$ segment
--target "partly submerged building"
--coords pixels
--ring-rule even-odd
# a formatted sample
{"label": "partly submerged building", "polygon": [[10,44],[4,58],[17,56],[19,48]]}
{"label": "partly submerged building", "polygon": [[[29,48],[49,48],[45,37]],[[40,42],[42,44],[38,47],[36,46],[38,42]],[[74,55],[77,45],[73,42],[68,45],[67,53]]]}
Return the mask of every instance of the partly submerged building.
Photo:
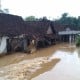
{"label": "partly submerged building", "polygon": [[54,26],[53,26],[51,21],[26,21],[26,23],[25,21],[26,27],[25,32],[26,30],[25,34],[27,34],[33,38],[34,38],[36,42],[36,46],[38,47],[42,47],[53,44],[54,42],[55,44],[55,38],[56,40],[55,36],[56,38],[56,32],[55,34]]}
{"label": "partly submerged building", "polygon": [[[15,37],[19,38],[20,35],[24,34],[24,23],[23,19],[19,16],[13,15],[8,14],[0,13],[0,54],[3,53],[5,53],[12,50],[13,46],[13,45],[11,44],[15,42],[13,41]],[[16,44],[14,48],[18,47],[17,46],[17,44]],[[17,39],[17,41],[18,41],[18,40]]]}
{"label": "partly submerged building", "polygon": [[78,34],[80,34],[80,29],[77,27],[76,27],[69,25],[65,24],[65,25],[60,24],[60,23],[55,22],[53,23],[54,27],[55,30],[58,35],[58,41],[65,42],[70,42],[70,43],[75,41],[77,33]]}
{"label": "partly submerged building", "polygon": [[76,28],[72,26],[68,25],[63,25],[56,22],[47,20],[37,21],[25,21],[19,16],[8,14],[0,13],[0,54],[9,52],[13,51],[11,52],[16,51],[23,51],[28,52],[30,48],[30,43],[32,48],[33,44],[32,46],[33,43],[36,48],[45,47],[56,43],[56,41],[63,42],[69,42],[74,41],[77,34],[80,34],[80,29],[76,27]]}

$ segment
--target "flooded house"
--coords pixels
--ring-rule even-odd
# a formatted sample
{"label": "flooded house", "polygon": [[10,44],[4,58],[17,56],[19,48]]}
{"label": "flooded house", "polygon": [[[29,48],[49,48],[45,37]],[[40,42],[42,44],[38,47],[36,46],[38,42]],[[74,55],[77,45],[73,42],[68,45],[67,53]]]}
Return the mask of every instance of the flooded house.
{"label": "flooded house", "polygon": [[24,43],[24,36],[22,36],[24,33],[24,20],[19,16],[8,14],[0,13],[0,54],[5,53],[12,52],[10,51],[15,51],[19,48],[22,47],[22,43]]}
{"label": "flooded house", "polygon": [[54,28],[51,21],[27,21],[25,22],[26,24],[26,31],[28,35],[32,37],[33,40],[35,40],[35,44],[36,48],[38,48],[48,46],[52,44],[55,44],[55,38],[56,40],[55,36],[56,38],[56,32],[55,34]]}
{"label": "flooded house", "polygon": [[60,24],[60,23],[55,22],[53,23],[54,27],[55,30],[58,35],[58,41],[63,42],[69,42],[70,43],[75,42],[75,41],[77,34],[80,34],[80,29],[77,27],[76,27],[69,25],[65,24],[65,25]]}
{"label": "flooded house", "polygon": [[25,21],[19,16],[8,14],[0,13],[0,53],[4,53],[17,51],[28,52],[32,51],[31,54],[34,50],[35,49],[36,49],[47,47],[54,44],[58,41],[59,42],[74,42],[77,34],[80,34],[80,29],[79,29],[76,27],[75,27],[68,25],[63,25],[58,23],[54,21],[45,20],[37,21]]}
{"label": "flooded house", "polygon": [[44,21],[25,21],[19,16],[8,14],[0,13],[0,53],[5,53],[17,51],[30,52],[30,49],[37,48],[37,49],[41,47],[45,47],[50,45],[55,44],[56,36],[55,30],[54,29],[54,25],[52,25],[52,22],[48,20]]}

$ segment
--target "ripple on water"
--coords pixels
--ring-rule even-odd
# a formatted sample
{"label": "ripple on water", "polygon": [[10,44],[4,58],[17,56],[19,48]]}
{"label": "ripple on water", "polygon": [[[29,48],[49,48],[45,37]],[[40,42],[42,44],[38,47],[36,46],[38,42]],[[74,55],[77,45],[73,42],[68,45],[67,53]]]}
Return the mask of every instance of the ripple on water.
{"label": "ripple on water", "polygon": [[58,50],[60,51],[56,51],[55,54],[54,54],[49,58],[50,60],[53,59],[60,58],[61,59],[59,63],[49,71],[45,72],[46,73],[41,74],[38,76],[32,79],[33,80],[53,80],[51,79],[56,80],[80,80],[80,59],[78,55],[79,54],[75,49],[75,51],[71,53],[72,52],[66,52],[62,50]]}

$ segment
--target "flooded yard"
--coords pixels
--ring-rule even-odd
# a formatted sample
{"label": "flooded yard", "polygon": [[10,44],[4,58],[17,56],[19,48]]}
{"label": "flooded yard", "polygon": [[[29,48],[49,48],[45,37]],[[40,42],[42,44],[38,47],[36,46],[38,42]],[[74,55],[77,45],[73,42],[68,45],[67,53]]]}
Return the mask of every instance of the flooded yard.
{"label": "flooded yard", "polygon": [[16,53],[5,56],[0,58],[0,80],[80,80],[80,75],[79,77],[80,71],[80,56],[79,49],[78,49],[74,46],[72,46],[68,44],[57,44],[59,45],[54,45],[50,47],[42,49],[37,51],[32,54]]}

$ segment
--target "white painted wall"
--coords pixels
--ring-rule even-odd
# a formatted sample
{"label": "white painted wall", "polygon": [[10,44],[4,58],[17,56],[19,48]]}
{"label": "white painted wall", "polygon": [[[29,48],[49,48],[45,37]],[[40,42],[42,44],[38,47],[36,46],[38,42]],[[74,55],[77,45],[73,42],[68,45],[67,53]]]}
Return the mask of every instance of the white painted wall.
{"label": "white painted wall", "polygon": [[0,54],[7,53],[7,38],[9,37],[0,37]]}

